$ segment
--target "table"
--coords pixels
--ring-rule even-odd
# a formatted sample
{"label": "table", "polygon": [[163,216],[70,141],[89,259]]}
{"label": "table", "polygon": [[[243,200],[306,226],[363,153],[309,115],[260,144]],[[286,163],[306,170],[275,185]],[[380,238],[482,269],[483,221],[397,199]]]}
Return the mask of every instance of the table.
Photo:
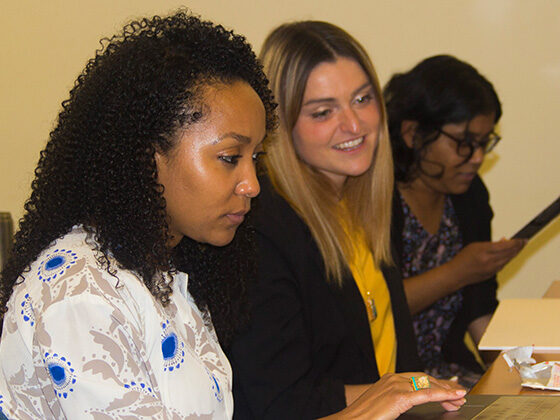
{"label": "table", "polygon": [[[556,395],[560,396],[560,391],[555,391],[539,390],[528,388],[521,387],[521,379],[516,369],[511,370],[501,355],[500,355],[469,393],[470,395],[483,394],[523,395]],[[533,354],[533,358],[538,362],[549,360],[560,360],[560,353],[550,354],[551,353]]]}
{"label": "table", "polygon": [[[522,388],[519,374],[515,369],[511,370],[501,355],[500,355],[469,393],[473,395],[480,394],[528,395],[555,395],[560,396],[560,391],[555,391],[537,390],[529,388]],[[553,281],[548,289],[542,298],[560,298],[560,281]],[[549,360],[560,360],[560,353],[537,353],[532,356],[538,362]]]}

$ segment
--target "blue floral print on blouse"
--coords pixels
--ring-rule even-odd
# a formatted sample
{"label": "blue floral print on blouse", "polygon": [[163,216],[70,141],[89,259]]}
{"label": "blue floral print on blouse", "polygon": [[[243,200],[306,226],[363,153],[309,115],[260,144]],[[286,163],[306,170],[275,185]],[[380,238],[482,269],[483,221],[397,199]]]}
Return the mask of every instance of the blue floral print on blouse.
{"label": "blue floral print on blouse", "polygon": [[0,350],[0,413],[11,419],[102,419],[168,419],[201,418],[231,419],[233,411],[232,374],[228,360],[220,347],[211,323],[207,323],[188,290],[188,277],[185,272],[160,273],[171,285],[173,293],[165,307],[155,298],[136,274],[119,266],[110,256],[111,272],[97,260],[98,243],[82,226],[77,226],[48,246],[22,275],[24,280],[15,285],[4,316]]}
{"label": "blue floral print on blouse", "polygon": [[29,322],[31,326],[35,326],[35,317],[32,306],[30,296],[29,294],[25,294],[25,298],[21,303],[21,314],[25,322]]}
{"label": "blue floral print on blouse", "polygon": [[162,324],[162,344],[161,344],[164,361],[164,371],[172,372],[174,369],[178,369],[184,361],[185,354],[184,349],[184,342],[179,340],[176,334],[169,329],[169,322],[168,320]]}
{"label": "blue floral print on blouse", "polygon": [[[462,248],[462,238],[452,203],[449,197],[446,197],[443,214],[439,228],[436,234],[431,234],[425,230],[402,197],[401,202],[404,217],[403,240],[403,255],[402,274],[404,278],[414,277],[450,261]],[[479,380],[481,375],[455,363],[446,362],[443,357],[442,348],[448,336],[450,327],[462,305],[463,298],[461,290],[442,298],[413,317],[413,324],[417,339],[418,353],[425,367],[426,372],[435,377],[448,379],[457,375],[461,384],[467,387],[471,387]]]}
{"label": "blue floral print on blouse", "polygon": [[43,359],[45,366],[47,366],[48,371],[53,383],[54,389],[57,395],[65,399],[68,397],[68,394],[74,391],[73,387],[77,381],[74,373],[74,369],[66,358],[55,353],[53,354],[46,352]]}
{"label": "blue floral print on blouse", "polygon": [[65,249],[55,249],[55,250],[47,254],[44,262],[40,264],[37,274],[39,279],[45,282],[49,282],[64,274],[66,270],[70,268],[77,260],[77,256],[75,252]]}

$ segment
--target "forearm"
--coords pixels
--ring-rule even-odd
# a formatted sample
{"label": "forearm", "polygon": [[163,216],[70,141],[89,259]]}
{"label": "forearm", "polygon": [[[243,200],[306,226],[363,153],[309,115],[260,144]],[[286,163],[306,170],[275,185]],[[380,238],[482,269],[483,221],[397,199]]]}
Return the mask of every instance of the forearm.
{"label": "forearm", "polygon": [[460,289],[466,285],[464,274],[457,271],[451,261],[447,263],[427,271],[420,275],[404,279],[404,289],[412,316],[425,309],[438,300]]}

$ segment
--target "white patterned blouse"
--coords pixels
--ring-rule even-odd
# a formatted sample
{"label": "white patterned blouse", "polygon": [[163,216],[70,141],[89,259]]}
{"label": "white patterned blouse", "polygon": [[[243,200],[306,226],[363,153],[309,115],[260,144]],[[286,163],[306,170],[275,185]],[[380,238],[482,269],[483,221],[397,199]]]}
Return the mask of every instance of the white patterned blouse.
{"label": "white patterned blouse", "polygon": [[75,227],[72,231],[48,247],[24,274],[25,280],[14,288],[4,319],[0,350],[0,412],[10,419],[230,419],[233,413],[231,368],[217,341],[213,328],[207,325],[187,289],[187,276],[183,273],[174,274],[173,291],[170,304],[163,308],[138,277],[128,270],[116,269],[113,276],[99,266],[90,239],[81,227]]}

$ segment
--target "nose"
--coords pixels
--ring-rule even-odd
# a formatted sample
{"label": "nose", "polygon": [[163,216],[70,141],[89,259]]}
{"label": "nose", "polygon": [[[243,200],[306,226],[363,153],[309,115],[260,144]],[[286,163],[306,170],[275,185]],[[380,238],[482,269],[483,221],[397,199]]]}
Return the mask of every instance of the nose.
{"label": "nose", "polygon": [[472,155],[470,159],[468,160],[472,163],[475,163],[480,164],[483,162],[485,154],[483,149],[479,144],[474,150]]}
{"label": "nose", "polygon": [[360,120],[355,110],[351,108],[348,108],[341,113],[341,117],[340,126],[343,131],[351,133],[358,133],[360,130]]}
{"label": "nose", "polygon": [[251,164],[249,168],[245,172],[245,174],[242,178],[237,184],[235,190],[235,195],[245,196],[249,198],[253,198],[257,196],[260,192],[260,186],[257,178],[255,166]]}

